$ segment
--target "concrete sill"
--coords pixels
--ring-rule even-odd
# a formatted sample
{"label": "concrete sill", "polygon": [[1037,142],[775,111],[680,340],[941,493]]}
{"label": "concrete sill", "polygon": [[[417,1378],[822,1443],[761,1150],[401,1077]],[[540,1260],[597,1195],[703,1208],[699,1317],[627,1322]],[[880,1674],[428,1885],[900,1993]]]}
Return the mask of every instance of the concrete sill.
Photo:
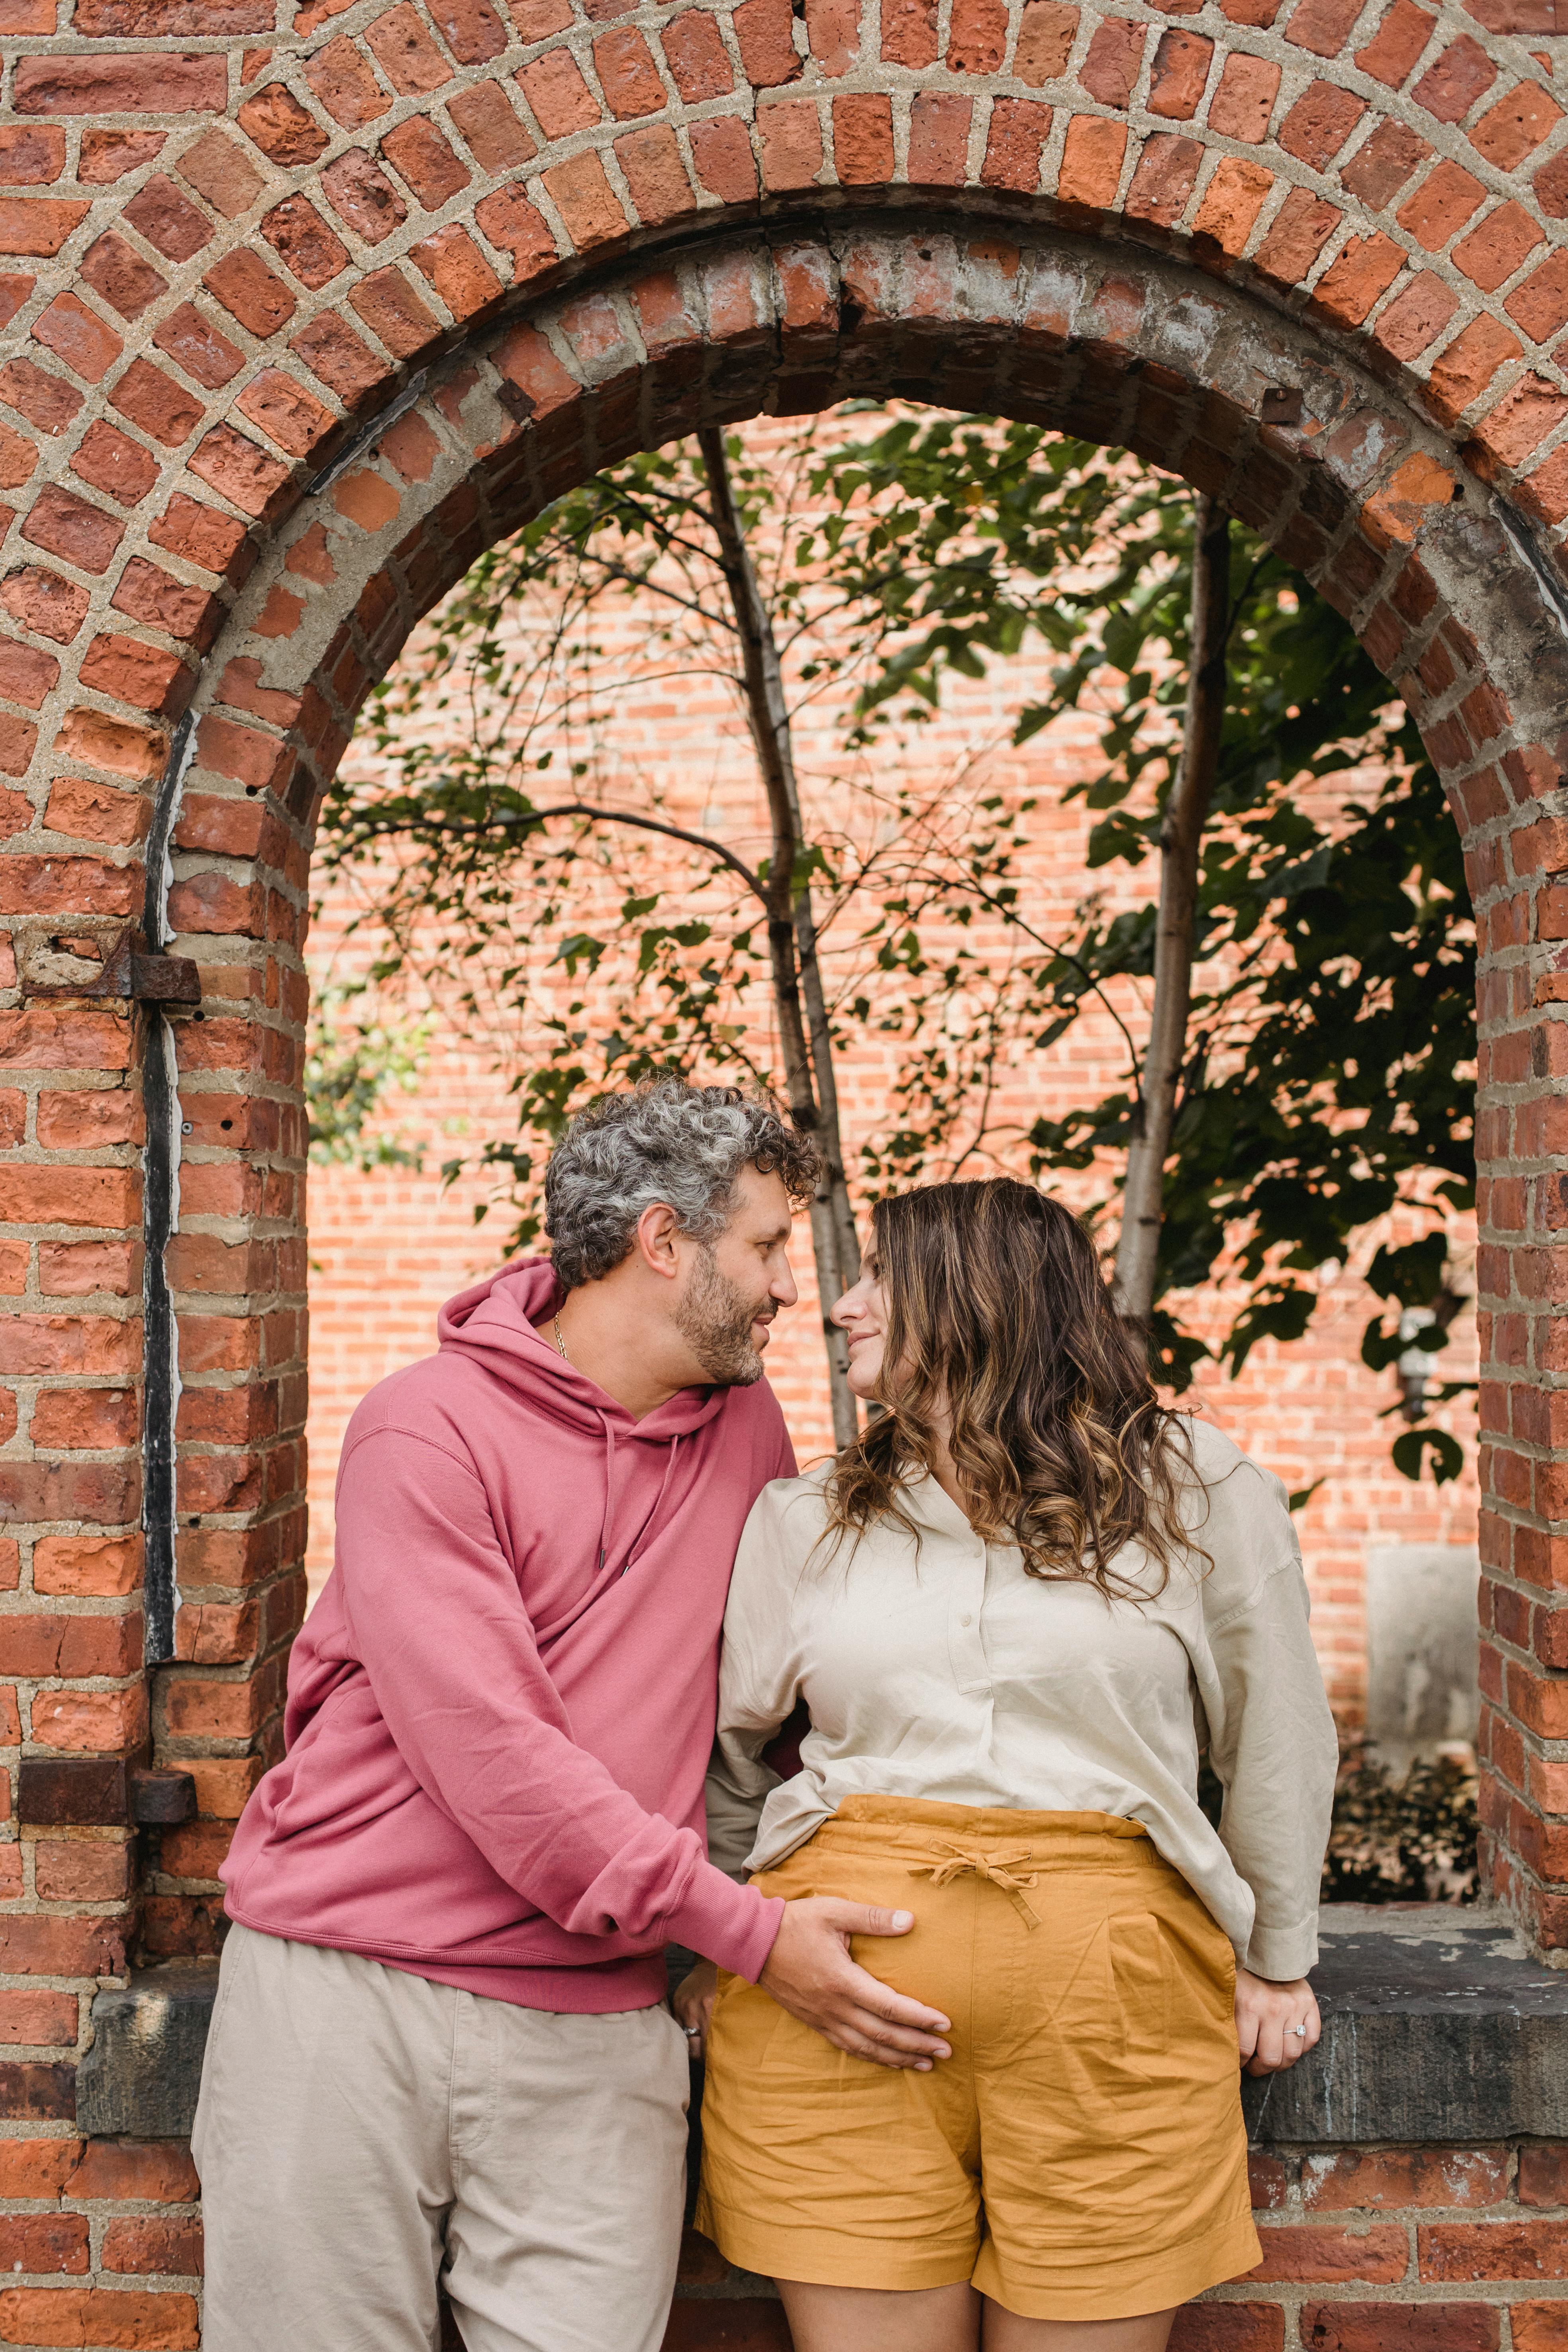
{"label": "concrete sill", "polygon": [[[1443,1906],[1334,1906],[1321,1914],[1322,1958],[1312,1979],[1325,2018],[1319,2049],[1285,2075],[1244,2084],[1244,2105],[1254,2144],[1294,2147],[1436,2143],[1468,2147],[1521,2137],[1568,2138],[1568,1976],[1542,1966],[1499,1915]],[[94,2042],[78,2073],[78,2127],[88,2136],[184,2138],[191,2130],[217,1977],[214,1962],[174,1962],[139,1973],[126,1989],[100,1993],[93,2005]]]}

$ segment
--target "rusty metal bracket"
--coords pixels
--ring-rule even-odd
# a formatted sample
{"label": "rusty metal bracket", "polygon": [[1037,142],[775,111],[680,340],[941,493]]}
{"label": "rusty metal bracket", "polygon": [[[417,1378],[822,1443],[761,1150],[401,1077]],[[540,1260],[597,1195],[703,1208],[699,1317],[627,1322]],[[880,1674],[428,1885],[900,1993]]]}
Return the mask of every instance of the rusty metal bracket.
{"label": "rusty metal bracket", "polygon": [[198,965],[191,959],[163,954],[132,953],[129,961],[129,994],[134,1001],[163,1005],[197,1005],[203,1001]]}
{"label": "rusty metal bracket", "polygon": [[139,1827],[175,1826],[195,1817],[197,1808],[195,1785],[191,1772],[173,1768],[146,1768],[132,1771],[128,1777],[130,1819]]}

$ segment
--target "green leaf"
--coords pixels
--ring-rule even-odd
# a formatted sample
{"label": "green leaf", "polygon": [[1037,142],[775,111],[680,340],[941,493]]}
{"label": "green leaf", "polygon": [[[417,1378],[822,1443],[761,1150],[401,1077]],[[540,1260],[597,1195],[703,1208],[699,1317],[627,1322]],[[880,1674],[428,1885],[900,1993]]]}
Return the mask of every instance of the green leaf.
{"label": "green leaf", "polygon": [[1394,1442],[1392,1452],[1394,1467],[1406,1478],[1415,1482],[1421,1477],[1426,1454],[1431,1454],[1434,1481],[1439,1486],[1456,1479],[1464,1469],[1463,1449],[1449,1433],[1426,1426],[1404,1432]]}

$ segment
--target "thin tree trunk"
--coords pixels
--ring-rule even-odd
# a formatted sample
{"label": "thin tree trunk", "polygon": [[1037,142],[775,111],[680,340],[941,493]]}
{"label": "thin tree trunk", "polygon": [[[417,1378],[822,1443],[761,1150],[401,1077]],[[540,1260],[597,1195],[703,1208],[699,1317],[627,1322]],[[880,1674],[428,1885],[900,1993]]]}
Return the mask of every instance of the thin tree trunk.
{"label": "thin tree trunk", "polygon": [[856,1401],[847,1385],[847,1354],[844,1337],[828,1318],[832,1304],[858,1277],[858,1250],[845,1171],[830,1025],[822,984],[810,886],[797,871],[805,846],[789,720],[776,643],[734,500],[722,431],[710,426],[697,436],[710,487],[721,558],[740,635],[748,717],[773,831],[766,898],[773,982],[792,1118],[797,1127],[814,1133],[823,1152],[824,1174],[812,1205],[811,1223],[829,1375],[836,1445],[852,1443],[859,1429]]}
{"label": "thin tree trunk", "polygon": [[1180,761],[1161,830],[1161,884],[1155,959],[1153,1011],[1126,1173],[1121,1227],[1115,1265],[1114,1297],[1120,1315],[1146,1325],[1152,1311],[1162,1223],[1164,1168],[1169,1156],[1177,1091],[1186,1054],[1201,845],[1216,775],[1226,696],[1226,647],[1229,572],[1229,518],[1214,499],[1204,493],[1196,499],[1188,695]]}

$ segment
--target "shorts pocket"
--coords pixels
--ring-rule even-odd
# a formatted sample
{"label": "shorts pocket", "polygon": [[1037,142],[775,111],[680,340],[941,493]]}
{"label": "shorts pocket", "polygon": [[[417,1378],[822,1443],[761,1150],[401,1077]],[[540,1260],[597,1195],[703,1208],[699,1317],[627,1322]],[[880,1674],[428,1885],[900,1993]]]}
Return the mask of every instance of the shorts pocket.
{"label": "shorts pocket", "polygon": [[1171,2033],[1172,1964],[1165,1934],[1160,1919],[1151,1912],[1113,1915],[1106,1925],[1107,1957],[1112,2015],[1119,2019],[1121,2053],[1125,2063],[1136,2074],[1147,2076],[1167,2051]]}

